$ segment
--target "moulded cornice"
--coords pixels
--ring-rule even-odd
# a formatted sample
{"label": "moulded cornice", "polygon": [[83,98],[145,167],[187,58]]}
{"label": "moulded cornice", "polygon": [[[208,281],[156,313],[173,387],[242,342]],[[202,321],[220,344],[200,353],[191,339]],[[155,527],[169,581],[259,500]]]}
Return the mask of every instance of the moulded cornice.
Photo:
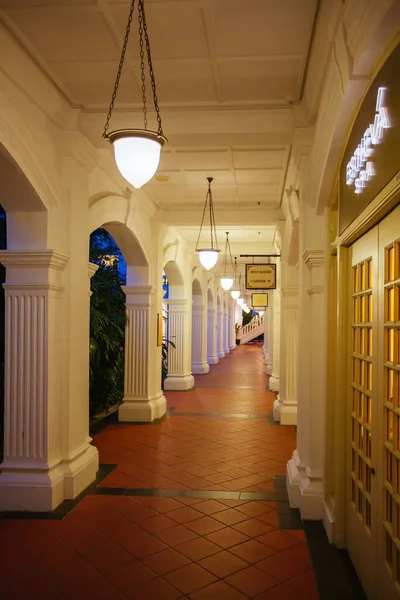
{"label": "moulded cornice", "polygon": [[3,286],[5,290],[18,290],[26,292],[27,291],[35,292],[38,291],[54,291],[61,292],[65,289],[64,286],[58,285],[53,283],[47,284],[23,283],[14,284],[12,283],[4,283]]}
{"label": "moulded cornice", "polygon": [[4,265],[7,268],[21,268],[25,269],[34,268],[52,268],[56,270],[62,271],[68,261],[69,257],[66,255],[51,250],[35,251],[18,251],[4,250],[0,252],[0,263]]}
{"label": "moulded cornice", "polygon": [[99,157],[95,148],[83,134],[78,131],[67,131],[63,133],[63,150],[65,155],[74,158],[86,171],[90,173],[96,165]]}
{"label": "moulded cornice", "polygon": [[154,294],[155,290],[155,286],[133,286],[128,285],[124,286],[121,286],[123,291],[126,295],[138,295],[136,296],[143,295],[150,295]]}
{"label": "moulded cornice", "polygon": [[300,289],[296,286],[289,286],[291,287],[286,287],[281,289],[281,291],[284,297],[294,297],[298,296],[299,290]]}
{"label": "moulded cornice", "polygon": [[315,249],[306,249],[303,254],[303,258],[305,263],[310,270],[314,267],[321,266],[324,264],[325,258],[325,252],[323,249],[319,250]]}

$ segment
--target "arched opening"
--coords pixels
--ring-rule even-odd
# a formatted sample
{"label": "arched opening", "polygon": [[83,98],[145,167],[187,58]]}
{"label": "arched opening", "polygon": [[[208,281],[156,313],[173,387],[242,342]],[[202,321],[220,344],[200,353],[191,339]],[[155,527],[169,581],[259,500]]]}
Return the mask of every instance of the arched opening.
{"label": "arched opening", "polygon": [[117,407],[122,403],[124,395],[124,364],[126,312],[125,307],[125,295],[122,288],[126,283],[126,263],[123,255],[118,245],[109,231],[104,228],[97,228],[90,236],[89,261],[98,267],[91,279],[89,365],[89,412],[91,417],[109,411],[111,407]]}

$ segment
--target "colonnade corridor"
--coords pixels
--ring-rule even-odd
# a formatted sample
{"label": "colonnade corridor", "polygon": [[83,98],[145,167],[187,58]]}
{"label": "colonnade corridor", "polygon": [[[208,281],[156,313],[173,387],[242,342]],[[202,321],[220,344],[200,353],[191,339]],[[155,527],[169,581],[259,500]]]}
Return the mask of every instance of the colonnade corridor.
{"label": "colonnade corridor", "polygon": [[253,598],[260,600],[314,600],[318,598],[301,520],[289,508],[284,480],[285,466],[295,447],[295,428],[274,425],[271,414],[275,394],[269,391],[262,350],[259,344],[238,347],[205,375],[195,377],[196,388],[185,392],[167,392],[168,418],[160,423],[148,425],[110,423],[95,435],[93,442],[99,450],[101,467],[98,480],[75,501],[66,501],[53,513],[32,518],[0,518],[0,599],[5,600],[88,600],[148,600],[203,599],[234,600]]}

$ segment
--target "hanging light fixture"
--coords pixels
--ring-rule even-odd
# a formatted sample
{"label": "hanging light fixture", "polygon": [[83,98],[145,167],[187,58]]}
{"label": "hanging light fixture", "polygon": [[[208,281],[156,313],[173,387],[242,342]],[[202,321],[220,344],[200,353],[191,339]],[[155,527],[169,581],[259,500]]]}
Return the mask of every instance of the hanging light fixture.
{"label": "hanging light fixture", "polygon": [[221,285],[223,289],[227,291],[230,290],[233,284],[233,277],[227,277],[227,267],[228,251],[230,257],[231,269],[233,272],[233,265],[231,252],[229,239],[228,237],[230,232],[226,232],[226,239],[224,259],[224,275],[221,279]]}
{"label": "hanging light fixture", "polygon": [[233,276],[234,274],[234,280],[233,284],[234,288],[231,292],[231,297],[235,300],[239,299],[240,293],[240,285],[238,288],[237,283],[237,257],[234,257],[235,262],[234,267]]}
{"label": "hanging light fixture", "polygon": [[[103,137],[113,144],[115,161],[122,176],[137,189],[152,179],[158,168],[162,148],[168,140],[164,137],[156,92],[156,87],[151,57],[144,6],[144,0],[138,0],[138,12],[140,55],[144,129],[121,129],[109,132],[109,127],[122,72],[133,16],[135,0],[132,0],[123,46],[111,101],[104,128]],[[145,50],[146,50],[150,81],[153,95],[153,102],[158,125],[157,131],[148,130],[145,64]]]}
{"label": "hanging light fixture", "polygon": [[[218,245],[215,224],[214,209],[213,204],[211,187],[212,177],[208,177],[207,179],[209,183],[204,207],[203,214],[196,246],[196,250],[199,254],[199,258],[200,262],[205,269],[209,270],[217,264],[219,250]],[[202,249],[198,247],[206,212],[208,210],[210,226],[210,247]]]}

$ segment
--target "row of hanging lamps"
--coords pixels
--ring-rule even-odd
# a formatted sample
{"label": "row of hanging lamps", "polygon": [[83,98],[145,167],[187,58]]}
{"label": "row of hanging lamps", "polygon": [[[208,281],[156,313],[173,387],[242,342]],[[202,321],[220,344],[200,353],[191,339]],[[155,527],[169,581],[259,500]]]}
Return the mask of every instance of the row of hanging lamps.
{"label": "row of hanging lamps", "polygon": [[233,284],[233,288],[231,291],[231,297],[235,300],[239,299],[240,293],[240,287],[238,287],[237,276],[237,257],[234,257],[234,262],[235,260],[233,273],[234,279]]}
{"label": "row of hanging lamps", "polygon": [[[200,262],[205,269],[208,270],[215,266],[218,260],[218,253],[219,253],[217,237],[215,225],[215,220],[211,184],[214,178],[210,177],[207,177],[208,182],[208,186],[201,223],[195,250],[199,253],[199,258]],[[206,213],[208,214],[209,218],[210,236],[210,240],[209,244],[207,243],[205,248],[199,248],[199,243]]]}
{"label": "row of hanging lamps", "polygon": [[[122,176],[135,188],[139,188],[152,179],[159,166],[161,150],[167,141],[163,134],[162,126],[156,91],[156,87],[151,57],[144,5],[144,0],[138,0],[138,16],[142,94],[144,129],[120,129],[109,132],[110,123],[122,72],[133,17],[135,0],[132,0],[122,49],[111,101],[102,137],[113,143],[115,162]],[[157,131],[148,130],[145,61],[145,50],[153,98],[153,103],[158,125]]]}
{"label": "row of hanging lamps", "polygon": [[222,288],[226,291],[230,290],[233,284],[233,277],[227,277],[227,269],[228,253],[229,251],[230,263],[230,268],[233,275],[233,264],[230,246],[229,237],[229,232],[226,232],[226,239],[224,259],[224,275],[221,279],[221,284]]}

